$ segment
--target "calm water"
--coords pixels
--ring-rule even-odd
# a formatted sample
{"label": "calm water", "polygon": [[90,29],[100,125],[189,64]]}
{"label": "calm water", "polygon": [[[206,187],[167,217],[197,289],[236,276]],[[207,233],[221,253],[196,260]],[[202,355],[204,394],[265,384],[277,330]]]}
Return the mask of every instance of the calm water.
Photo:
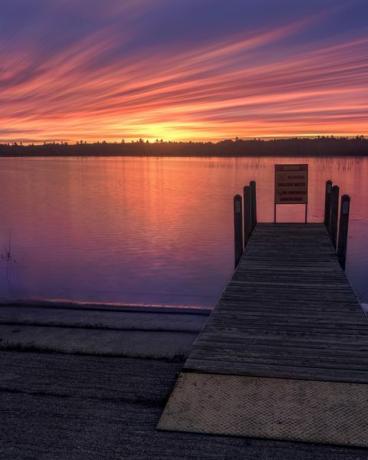
{"label": "calm water", "polygon": [[[339,185],[342,193],[350,193],[352,200],[347,272],[354,288],[362,301],[368,302],[368,159],[357,158],[341,159],[246,158],[242,159],[132,158],[57,158],[44,159],[0,158],[0,300],[38,298],[140,304],[213,306],[232,273],[233,265],[233,234],[232,197],[250,180],[255,179],[257,183],[259,221],[273,220],[274,163],[309,162],[309,217],[312,222],[322,221],[325,180],[330,179]],[[303,220],[303,206],[282,206],[278,213],[280,221]]]}

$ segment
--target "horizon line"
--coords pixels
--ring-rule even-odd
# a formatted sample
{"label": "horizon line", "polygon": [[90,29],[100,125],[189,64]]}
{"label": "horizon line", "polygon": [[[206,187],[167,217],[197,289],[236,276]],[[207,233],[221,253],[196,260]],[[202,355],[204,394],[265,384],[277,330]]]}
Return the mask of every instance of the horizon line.
{"label": "horizon line", "polygon": [[155,138],[147,138],[143,137],[128,139],[122,138],[120,141],[111,139],[89,140],[80,139],[79,141],[74,141],[58,139],[33,140],[29,139],[8,139],[4,140],[0,139],[0,145],[9,147],[55,145],[68,146],[93,145],[106,144],[113,145],[136,144],[148,144],[152,145],[159,144],[220,144],[224,142],[267,142],[285,140],[305,140],[328,139],[335,139],[339,140],[348,139],[368,139],[368,134],[356,134],[352,135],[338,134],[313,134],[309,135],[285,136],[269,136],[243,137],[223,138],[219,140],[214,139],[210,140],[201,140],[197,139],[193,140],[175,140]]}

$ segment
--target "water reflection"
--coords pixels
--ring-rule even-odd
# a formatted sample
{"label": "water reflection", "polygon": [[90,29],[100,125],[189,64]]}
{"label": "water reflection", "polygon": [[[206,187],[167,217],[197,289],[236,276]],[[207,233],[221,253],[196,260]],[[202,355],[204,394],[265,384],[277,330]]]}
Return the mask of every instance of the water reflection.
{"label": "water reflection", "polygon": [[[241,191],[244,184],[253,179],[257,180],[258,217],[260,221],[273,221],[274,163],[309,163],[309,220],[315,222],[322,220],[325,180],[331,179],[340,186],[340,193],[349,193],[352,199],[347,272],[361,300],[368,301],[366,278],[368,263],[368,248],[365,242],[368,226],[368,188],[367,183],[368,159],[360,158],[298,158],[237,158],[231,159],[187,158],[53,158],[48,159],[2,158],[0,174],[1,187],[0,208],[0,299],[59,298],[75,300],[129,303],[192,305],[213,305],[233,272],[232,195]],[[278,220],[283,221],[303,220],[304,206],[286,206],[278,208]]]}

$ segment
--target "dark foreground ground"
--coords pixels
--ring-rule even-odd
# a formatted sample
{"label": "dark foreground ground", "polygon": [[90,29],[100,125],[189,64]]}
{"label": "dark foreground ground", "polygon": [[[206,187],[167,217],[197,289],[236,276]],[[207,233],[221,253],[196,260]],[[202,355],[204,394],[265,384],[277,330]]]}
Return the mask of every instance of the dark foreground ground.
{"label": "dark foreground ground", "polygon": [[0,351],[0,459],[119,459],[134,458],[149,459],[153,458],[168,459],[184,458],[263,459],[297,460],[302,459],[368,459],[368,452],[360,449],[238,438],[181,433],[159,432],[155,428],[165,403],[183,363],[171,360],[87,356],[52,353]]}

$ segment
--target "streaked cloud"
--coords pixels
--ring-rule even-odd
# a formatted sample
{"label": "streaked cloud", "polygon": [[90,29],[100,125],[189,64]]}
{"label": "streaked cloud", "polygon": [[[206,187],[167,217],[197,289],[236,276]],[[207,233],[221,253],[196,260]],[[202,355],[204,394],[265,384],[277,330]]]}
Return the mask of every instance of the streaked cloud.
{"label": "streaked cloud", "polygon": [[[368,28],[360,19],[367,7],[363,1],[339,2],[311,2],[308,9],[289,1],[262,0],[256,9],[253,2],[222,2],[207,0],[196,2],[136,0],[127,2],[108,0],[103,3],[91,0],[45,2],[41,0],[6,0],[2,20],[0,55],[0,139],[4,141],[17,140],[113,140],[142,138],[189,139],[213,140],[238,136],[244,137],[331,134],[355,135],[368,133]],[[238,16],[248,10],[249,15],[243,26]],[[178,21],[178,8],[185,25],[172,26]],[[350,18],[345,29],[341,29],[342,17]],[[172,22],[168,22],[168,30],[161,30],[172,12]],[[269,14],[262,15],[261,7],[269,6]],[[222,25],[224,30],[215,31],[212,27]],[[29,13],[29,3],[33,3],[34,11]],[[219,11],[209,10],[217,4]],[[29,19],[23,17],[28,11]]]}

